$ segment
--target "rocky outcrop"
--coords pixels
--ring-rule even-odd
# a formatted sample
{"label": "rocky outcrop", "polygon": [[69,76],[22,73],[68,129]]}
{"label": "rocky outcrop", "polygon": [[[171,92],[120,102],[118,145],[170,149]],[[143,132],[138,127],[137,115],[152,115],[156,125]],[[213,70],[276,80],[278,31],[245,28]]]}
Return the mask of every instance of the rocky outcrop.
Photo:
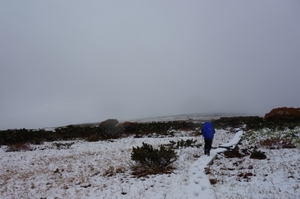
{"label": "rocky outcrop", "polygon": [[291,108],[285,107],[279,107],[281,108],[276,108],[270,111],[269,113],[265,114],[264,120],[273,120],[288,121],[295,122],[300,121],[300,108],[295,108],[289,107]]}

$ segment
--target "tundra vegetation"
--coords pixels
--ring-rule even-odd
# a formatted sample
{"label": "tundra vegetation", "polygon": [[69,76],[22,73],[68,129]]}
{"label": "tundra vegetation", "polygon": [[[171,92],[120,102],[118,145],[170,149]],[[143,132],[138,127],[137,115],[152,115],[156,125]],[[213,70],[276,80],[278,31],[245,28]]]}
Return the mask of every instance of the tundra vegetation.
{"label": "tundra vegetation", "polygon": [[[103,140],[108,140],[120,139],[124,137],[133,136],[136,138],[147,137],[172,137],[177,130],[191,131],[196,135],[200,135],[201,122],[187,121],[149,122],[145,123],[131,122],[125,122],[121,123],[116,119],[108,119],[98,124],[88,125],[70,125],[49,130],[41,129],[11,129],[0,131],[0,145],[7,145],[6,152],[33,150],[30,144],[38,145],[44,142],[53,142],[53,147],[57,149],[65,149],[70,147],[73,143],[63,143],[60,141],[68,141],[81,139],[89,142],[93,142]],[[263,117],[254,116],[232,117],[222,117],[212,121],[216,129],[233,129],[237,127],[244,128],[245,133],[242,140],[246,141],[249,145],[248,151],[244,151],[243,154],[249,155],[253,158],[261,159],[266,158],[263,152],[256,149],[259,147],[267,147],[271,149],[282,148],[294,148],[300,146],[299,131],[296,127],[300,126],[300,108],[288,108],[284,107],[274,109],[268,113]],[[172,168],[172,163],[178,158],[175,149],[182,147],[200,147],[196,140],[182,140],[176,142],[172,141],[168,144],[162,145],[158,148],[154,148],[149,144],[145,143],[141,146],[133,147],[131,158],[136,164],[133,169],[137,175],[144,175],[146,170],[148,173],[154,173],[169,172]],[[242,155],[236,150],[224,153],[229,157]]]}
{"label": "tundra vegetation", "polygon": [[[120,122],[115,119],[110,119],[96,124],[72,125],[50,129],[11,129],[0,132],[1,152],[3,156],[0,193],[6,198],[34,197],[43,198],[50,196],[56,196],[64,198],[73,193],[69,198],[79,197],[95,193],[98,197],[114,198],[111,196],[132,198],[137,194],[139,198],[146,198],[147,194],[162,191],[158,197],[176,190],[181,193],[189,181],[189,168],[203,153],[203,140],[201,134],[202,121],[198,120],[147,122]],[[292,184],[299,181],[299,160],[294,155],[299,154],[300,138],[299,109],[291,108],[279,108],[273,110],[264,117],[253,116],[235,117],[223,117],[212,121],[218,133],[214,141],[214,148],[231,140],[237,131],[242,129],[244,133],[240,142],[235,148],[216,155],[215,159],[205,168],[205,172],[218,198],[244,198],[244,194],[240,196],[238,190],[244,190],[248,193],[272,194],[284,198],[298,198],[300,188]],[[274,190],[282,189],[274,175],[285,185],[287,180],[293,189],[274,193]],[[221,190],[223,186],[232,190],[227,193]],[[262,184],[272,182],[272,186]]]}

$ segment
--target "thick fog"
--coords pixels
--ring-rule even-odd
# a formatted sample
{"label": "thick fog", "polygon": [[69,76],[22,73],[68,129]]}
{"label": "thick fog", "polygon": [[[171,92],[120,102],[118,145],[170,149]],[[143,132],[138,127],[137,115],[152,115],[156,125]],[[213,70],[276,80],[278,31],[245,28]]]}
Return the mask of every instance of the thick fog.
{"label": "thick fog", "polygon": [[112,1],[108,0],[98,1],[25,1],[0,1],[0,129],[17,128],[39,128],[89,122],[99,122],[113,117],[121,121],[148,117],[195,113],[236,113],[262,116],[275,107],[300,107],[300,5],[299,1],[167,1]]}

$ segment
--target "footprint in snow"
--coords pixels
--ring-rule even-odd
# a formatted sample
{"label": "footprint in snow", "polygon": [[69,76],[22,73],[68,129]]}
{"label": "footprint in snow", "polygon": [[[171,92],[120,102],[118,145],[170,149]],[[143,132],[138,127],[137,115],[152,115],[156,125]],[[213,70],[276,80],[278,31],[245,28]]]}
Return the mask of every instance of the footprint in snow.
{"label": "footprint in snow", "polygon": [[194,196],[198,196],[199,194],[199,192],[198,191],[194,191]]}
{"label": "footprint in snow", "polygon": [[201,187],[203,191],[207,189],[207,187],[203,185],[202,187]]}
{"label": "footprint in snow", "polygon": [[199,179],[202,179],[204,177],[200,175],[196,177]]}
{"label": "footprint in snow", "polygon": [[197,184],[199,184],[199,180],[195,179],[194,178],[194,183]]}

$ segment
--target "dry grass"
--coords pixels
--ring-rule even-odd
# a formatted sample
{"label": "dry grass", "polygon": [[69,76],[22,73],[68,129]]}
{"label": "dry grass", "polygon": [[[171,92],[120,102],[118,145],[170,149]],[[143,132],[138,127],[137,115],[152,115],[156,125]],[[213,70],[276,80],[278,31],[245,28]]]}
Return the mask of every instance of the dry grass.
{"label": "dry grass", "polygon": [[131,168],[132,172],[131,174],[136,177],[141,178],[139,177],[144,177],[149,175],[164,174],[168,174],[172,173],[175,168],[176,167],[170,166],[169,166],[162,168],[145,168],[144,166],[137,164],[138,165],[133,165]]}
{"label": "dry grass", "polygon": [[11,144],[7,145],[6,153],[7,152],[15,152],[24,151],[28,151],[32,150],[31,146],[29,144],[25,143],[13,143],[15,144]]}
{"label": "dry grass", "polygon": [[270,138],[260,141],[260,145],[266,147],[270,148],[268,149],[272,149],[289,148],[296,148],[296,147],[292,142],[291,140],[276,138]]}

